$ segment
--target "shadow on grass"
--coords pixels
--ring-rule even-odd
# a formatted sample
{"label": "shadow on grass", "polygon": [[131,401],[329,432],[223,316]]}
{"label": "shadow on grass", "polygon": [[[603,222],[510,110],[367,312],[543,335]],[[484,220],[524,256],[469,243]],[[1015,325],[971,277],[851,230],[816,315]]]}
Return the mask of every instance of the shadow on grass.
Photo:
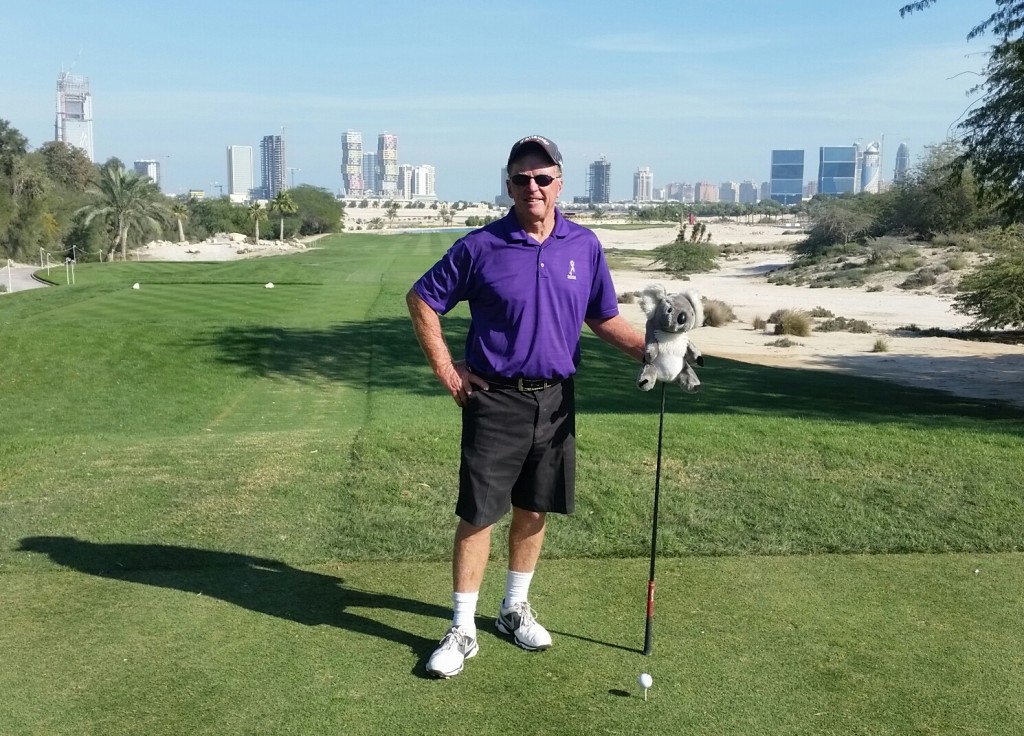
{"label": "shadow on grass", "polygon": [[[703,386],[699,393],[687,394],[670,386],[666,412],[760,415],[887,423],[896,422],[935,426],[953,418],[1012,422],[1014,432],[1021,431],[1024,410],[991,402],[959,398],[942,392],[911,388],[884,381],[826,371],[767,367],[707,356],[707,366],[698,370]],[[305,381],[336,381],[362,388],[369,386],[427,396],[439,396],[441,389],[425,361],[407,317],[394,317],[338,324],[325,329],[235,325],[206,337],[202,343],[216,347],[220,361],[261,377]],[[576,381],[579,410],[600,413],[658,413],[661,391],[641,392],[634,387],[639,366],[585,330],[581,342],[582,362]],[[469,322],[466,317],[448,316],[442,322],[453,353],[459,356]],[[975,358],[928,358],[936,373],[962,373],[968,381]]]}
{"label": "shadow on grass", "polygon": [[46,554],[55,563],[77,571],[96,576],[209,596],[252,611],[310,626],[327,625],[391,641],[409,647],[420,661],[415,674],[424,674],[422,664],[437,644],[437,640],[424,638],[380,622],[356,610],[386,609],[450,620],[451,610],[442,607],[402,597],[347,588],[341,578],[294,568],[280,561],[227,552],[157,544],[96,543],[69,537],[38,536],[23,538],[17,551]]}

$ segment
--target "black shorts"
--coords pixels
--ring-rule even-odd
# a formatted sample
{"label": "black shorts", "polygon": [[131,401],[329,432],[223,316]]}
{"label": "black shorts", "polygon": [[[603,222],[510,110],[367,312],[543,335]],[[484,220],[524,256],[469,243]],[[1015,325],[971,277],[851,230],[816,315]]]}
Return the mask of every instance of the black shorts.
{"label": "black shorts", "polygon": [[575,409],[573,380],[569,378],[558,384],[538,391],[527,392],[493,386],[488,390],[475,389],[463,410],[459,496],[455,514],[474,526],[488,526],[496,522],[514,506],[526,510],[569,514],[574,510],[575,468]]}

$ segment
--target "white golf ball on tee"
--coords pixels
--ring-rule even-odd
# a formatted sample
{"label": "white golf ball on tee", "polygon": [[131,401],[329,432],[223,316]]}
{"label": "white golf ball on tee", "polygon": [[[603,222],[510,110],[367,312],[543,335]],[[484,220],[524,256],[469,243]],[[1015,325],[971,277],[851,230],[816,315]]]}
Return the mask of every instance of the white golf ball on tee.
{"label": "white golf ball on tee", "polygon": [[646,689],[652,687],[653,683],[653,679],[651,675],[647,673],[641,673],[638,678],[638,683],[641,687]]}

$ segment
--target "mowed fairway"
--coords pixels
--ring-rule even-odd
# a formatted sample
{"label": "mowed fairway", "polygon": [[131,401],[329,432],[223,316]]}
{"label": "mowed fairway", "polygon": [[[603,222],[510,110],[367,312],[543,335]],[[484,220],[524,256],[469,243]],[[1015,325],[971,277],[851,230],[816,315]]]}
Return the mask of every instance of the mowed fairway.
{"label": "mowed fairway", "polygon": [[[637,368],[586,333],[579,381],[579,502],[575,517],[553,519],[531,599],[556,641],[548,653],[527,654],[492,632],[504,578],[500,532],[479,608],[481,653],[451,682],[425,679],[422,664],[448,625],[459,414],[425,364],[408,322],[403,297],[413,280],[445,251],[451,234],[337,236],[300,255],[217,264],[143,263],[82,265],[73,285],[0,296],[0,734],[504,734],[1016,734],[1024,717],[1024,570],[1024,415],[1018,410],[827,373],[763,368],[709,357],[699,396],[670,392],[666,417],[654,656],[641,656],[660,391],[642,395],[632,386]],[[463,308],[444,319],[454,353],[459,354],[469,314]],[[635,681],[644,670],[655,678],[647,703]]]}

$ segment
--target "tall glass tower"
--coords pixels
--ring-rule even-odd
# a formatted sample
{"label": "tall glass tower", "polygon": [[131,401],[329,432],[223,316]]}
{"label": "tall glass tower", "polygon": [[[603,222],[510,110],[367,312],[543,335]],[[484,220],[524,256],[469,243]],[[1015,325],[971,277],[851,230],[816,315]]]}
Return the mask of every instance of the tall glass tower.
{"label": "tall glass tower", "polygon": [[858,149],[856,145],[846,146],[820,147],[819,152],[818,193],[824,195],[855,194],[858,190]]}
{"label": "tall glass tower", "polygon": [[784,205],[796,204],[801,202],[803,194],[804,160],[804,151],[792,149],[779,149],[771,151],[771,174],[769,184],[769,198]]}
{"label": "tall glass tower", "polygon": [[591,204],[611,203],[610,182],[610,172],[611,166],[605,156],[589,165],[587,181],[588,187],[588,199]]}
{"label": "tall glass tower", "polygon": [[908,143],[902,142],[897,149],[893,181],[898,183],[906,181],[909,174],[910,164],[910,157]]}
{"label": "tall glass tower", "polygon": [[273,199],[278,193],[287,189],[287,168],[285,152],[285,140],[283,135],[270,135],[263,137],[260,144],[262,193],[264,198]]}

